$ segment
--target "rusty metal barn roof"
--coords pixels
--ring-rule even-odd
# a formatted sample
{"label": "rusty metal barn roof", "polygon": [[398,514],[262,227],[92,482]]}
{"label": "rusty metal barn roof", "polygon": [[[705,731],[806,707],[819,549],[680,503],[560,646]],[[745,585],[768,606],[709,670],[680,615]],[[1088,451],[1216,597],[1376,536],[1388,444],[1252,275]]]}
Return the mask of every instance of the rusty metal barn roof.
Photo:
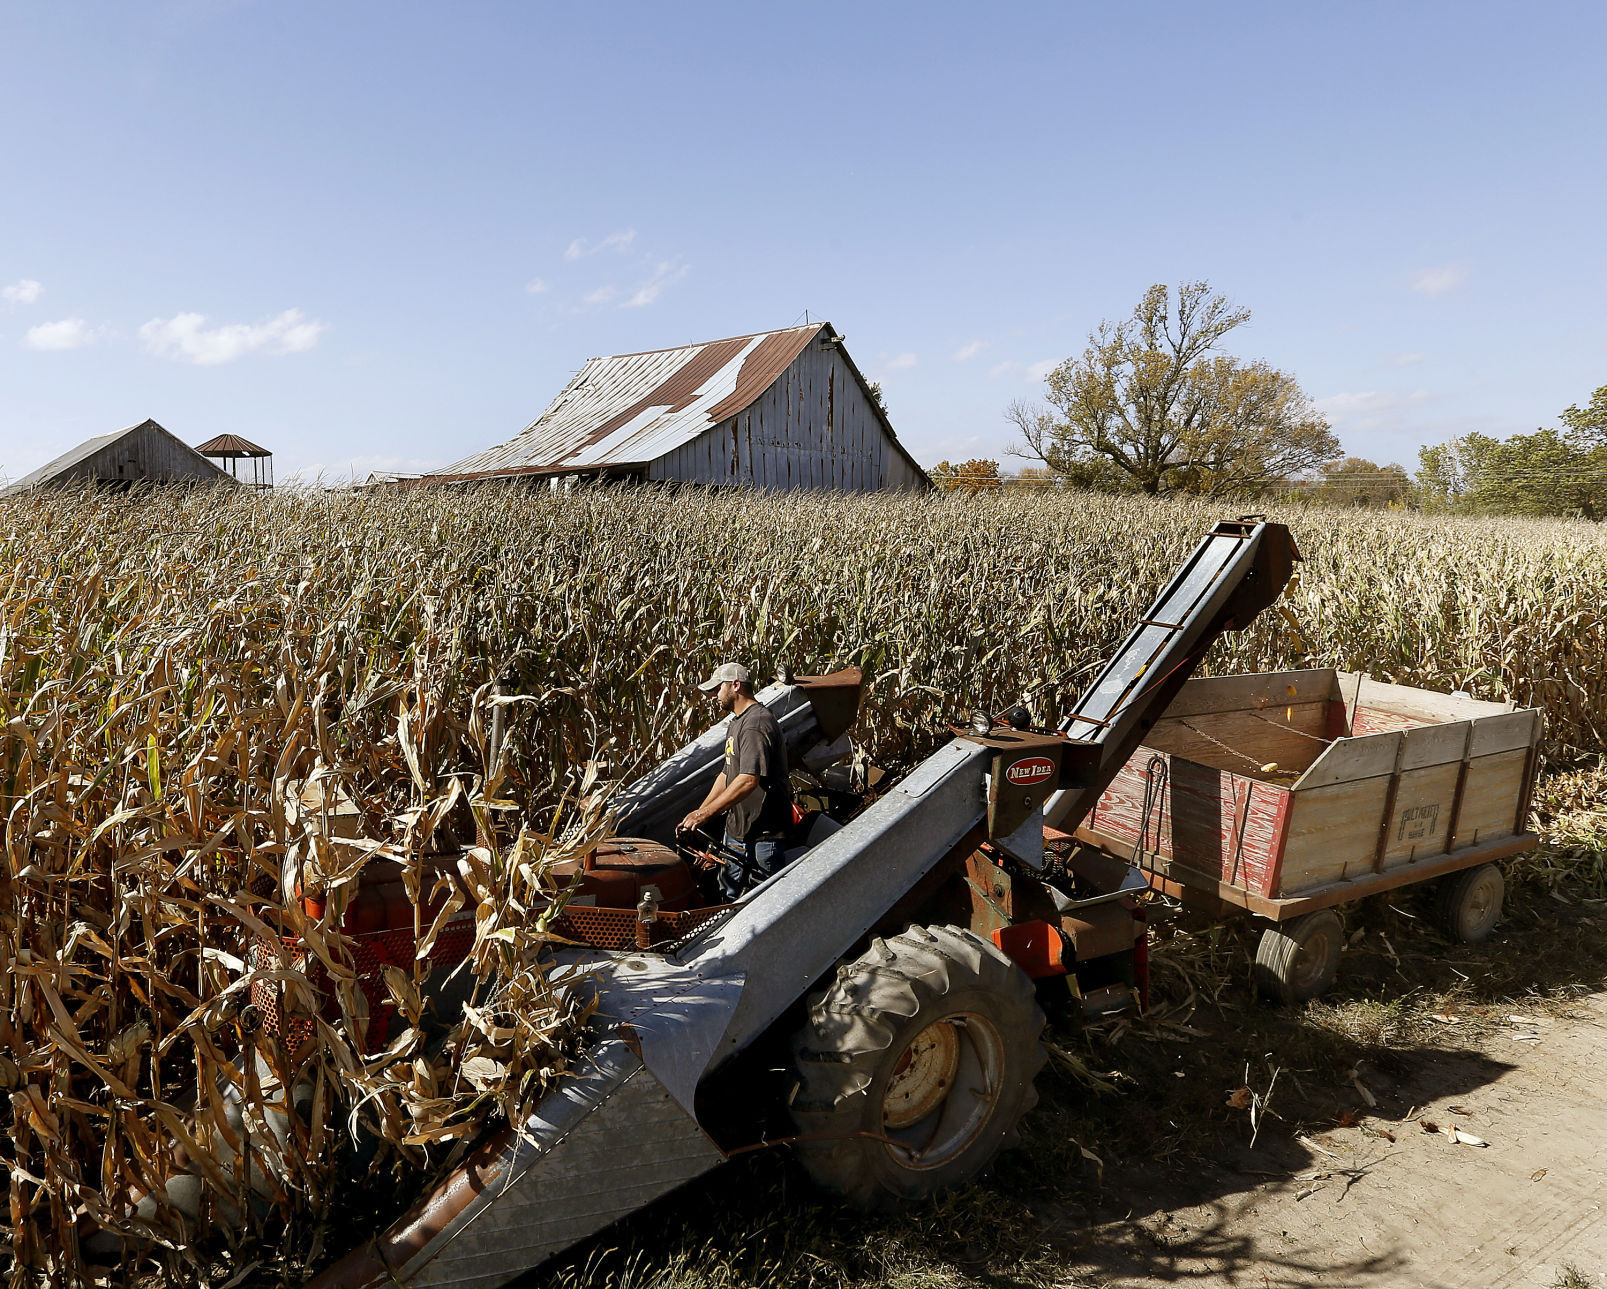
{"label": "rusty metal barn roof", "polygon": [[820,332],[830,330],[828,323],[812,324],[669,349],[591,359],[536,421],[514,438],[423,477],[440,481],[511,474],[555,473],[650,462],[744,410],[766,391]]}

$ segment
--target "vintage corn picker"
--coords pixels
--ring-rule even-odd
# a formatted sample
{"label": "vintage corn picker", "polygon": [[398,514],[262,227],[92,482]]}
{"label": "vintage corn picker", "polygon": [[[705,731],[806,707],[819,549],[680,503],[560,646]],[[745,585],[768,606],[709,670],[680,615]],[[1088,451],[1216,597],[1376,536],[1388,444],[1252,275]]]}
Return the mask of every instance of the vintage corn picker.
{"label": "vintage corn picker", "polygon": [[[858,671],[781,680],[758,695],[780,718],[794,763],[815,778],[787,867],[728,907],[706,903],[674,823],[702,799],[723,760],[723,722],[672,756],[617,798],[617,836],[578,865],[569,899],[550,925],[577,946],[558,949],[552,967],[595,993],[596,1009],[580,1055],[523,1124],[492,1128],[427,1196],[315,1280],[317,1286],[499,1285],[759,1141],[788,1140],[813,1179],[864,1207],[893,1204],[971,1179],[1014,1137],[1041,1063],[1039,990],[1052,989],[1098,1012],[1134,1003],[1147,985],[1141,873],[1060,830],[1083,819],[1222,632],[1244,627],[1283,590],[1298,554],[1284,526],[1247,519],[1219,524],[1197,547],[1058,728],[1037,727],[1026,707],[976,717],[906,777],[871,790],[847,759],[861,691]],[[392,958],[411,961],[417,919],[385,884],[366,877],[345,921],[358,946],[360,977]],[[465,954],[471,929],[446,926],[432,949],[437,967]],[[389,1017],[377,981],[370,993],[370,1044],[383,1040]],[[272,1024],[290,1025],[267,988],[259,999]]]}

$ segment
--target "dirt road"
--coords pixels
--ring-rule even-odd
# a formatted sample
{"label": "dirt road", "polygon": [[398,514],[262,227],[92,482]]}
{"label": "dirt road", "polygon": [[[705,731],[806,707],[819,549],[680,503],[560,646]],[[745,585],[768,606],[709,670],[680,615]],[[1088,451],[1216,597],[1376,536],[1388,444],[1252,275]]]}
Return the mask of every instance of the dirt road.
{"label": "dirt road", "polygon": [[[1539,1008],[1483,1018],[1449,1016],[1443,1024],[1448,1039],[1461,1024],[1481,1029],[1467,1046],[1419,1049],[1393,1076],[1363,1066],[1361,1082],[1379,1104],[1370,1112],[1356,1089],[1357,1122],[1322,1132],[1266,1133],[1256,1149],[1235,1149],[1182,1184],[1175,1171],[1124,1169],[1111,1202],[1099,1205],[1099,1216],[1125,1202],[1132,1214],[1096,1224],[1082,1252],[1079,1276],[1115,1289],[1182,1283],[1200,1289],[1356,1286],[1373,1289],[1554,1289],[1571,1269],[1607,1289],[1607,994],[1595,993],[1545,1015]],[[1451,1139],[1452,1128],[1488,1143],[1483,1147]]]}

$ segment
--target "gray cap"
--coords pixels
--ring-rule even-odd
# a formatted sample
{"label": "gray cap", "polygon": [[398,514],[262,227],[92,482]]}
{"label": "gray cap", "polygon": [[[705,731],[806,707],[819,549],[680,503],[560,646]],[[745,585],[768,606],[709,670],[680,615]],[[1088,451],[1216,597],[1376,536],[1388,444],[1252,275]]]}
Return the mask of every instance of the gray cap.
{"label": "gray cap", "polygon": [[697,686],[702,692],[714,692],[725,682],[734,682],[751,683],[751,675],[747,668],[739,664],[727,662],[717,666],[708,680]]}

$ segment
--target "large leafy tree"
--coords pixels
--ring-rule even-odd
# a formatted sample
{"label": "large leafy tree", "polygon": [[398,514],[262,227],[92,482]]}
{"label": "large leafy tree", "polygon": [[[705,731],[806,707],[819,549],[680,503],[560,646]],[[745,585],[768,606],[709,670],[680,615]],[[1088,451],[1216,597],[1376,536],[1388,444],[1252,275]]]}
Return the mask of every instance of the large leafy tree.
{"label": "large leafy tree", "polygon": [[1081,356],[1063,361],[1046,379],[1048,410],[1016,402],[1006,413],[1027,441],[1023,454],[1037,457],[1073,484],[1159,493],[1182,490],[1211,496],[1265,490],[1338,455],[1339,442],[1293,377],[1261,361],[1246,362],[1219,351],[1225,336],[1249,320],[1249,311],[1232,306],[1203,282],[1181,284],[1174,298],[1165,285],[1153,285],[1126,320],[1101,323]]}

